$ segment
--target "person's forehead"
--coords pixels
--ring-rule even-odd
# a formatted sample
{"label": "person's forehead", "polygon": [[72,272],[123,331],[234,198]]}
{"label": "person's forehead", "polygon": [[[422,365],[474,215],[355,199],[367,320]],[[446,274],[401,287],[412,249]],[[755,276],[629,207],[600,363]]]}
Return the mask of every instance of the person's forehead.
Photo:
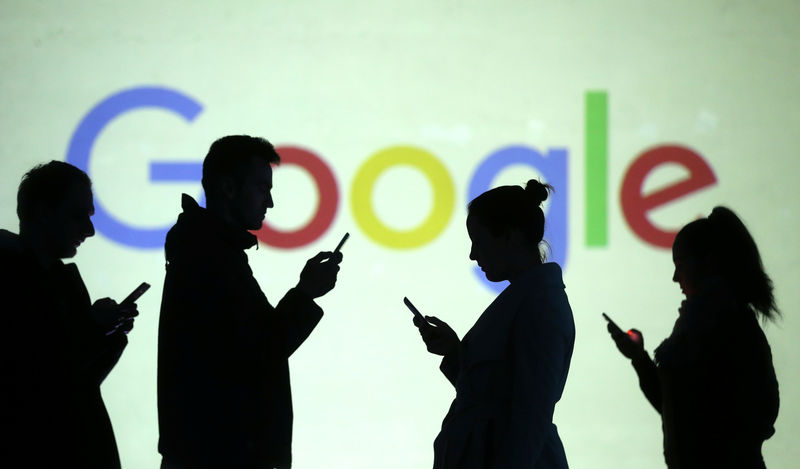
{"label": "person's forehead", "polygon": [[247,181],[254,183],[267,183],[271,184],[272,180],[272,169],[268,162],[262,159],[256,158],[251,158],[247,166],[246,174],[245,174]]}
{"label": "person's forehead", "polygon": [[62,209],[83,209],[93,211],[93,195],[91,190],[88,186],[74,184],[67,187],[64,194],[59,201]]}
{"label": "person's forehead", "polygon": [[467,229],[470,235],[474,235],[479,236],[488,235],[489,229],[478,219],[474,216],[468,216],[466,223]]}

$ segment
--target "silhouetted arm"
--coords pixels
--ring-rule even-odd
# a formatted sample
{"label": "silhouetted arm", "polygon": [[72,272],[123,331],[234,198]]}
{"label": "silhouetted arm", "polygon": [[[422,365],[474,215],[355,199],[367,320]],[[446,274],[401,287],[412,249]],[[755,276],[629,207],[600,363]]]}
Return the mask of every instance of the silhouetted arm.
{"label": "silhouetted arm", "polygon": [[128,342],[127,337],[121,330],[103,338],[101,341],[101,345],[94,360],[89,365],[88,371],[93,380],[100,386],[105,379],[119,360]]}
{"label": "silhouetted arm", "polygon": [[444,356],[440,364],[440,370],[451,383],[455,387],[460,370],[460,343],[459,346],[452,352]]}
{"label": "silhouetted arm", "polygon": [[128,342],[127,337],[123,331],[119,330],[107,336],[106,331],[90,317],[88,311],[82,311],[77,308],[74,312],[72,322],[69,326],[67,332],[75,346],[73,359],[77,371],[82,374],[85,381],[96,383],[99,387],[119,360]]}
{"label": "silhouetted arm", "polygon": [[285,326],[284,335],[285,341],[286,357],[291,356],[308,337],[324,315],[320,306],[315,303],[312,298],[293,287],[283,298],[276,307],[276,311]]}
{"label": "silhouetted arm", "polygon": [[621,354],[630,360],[639,378],[640,387],[648,400],[659,413],[661,413],[661,391],[657,368],[647,352],[644,348],[644,341],[642,333],[636,329],[632,329],[627,333],[611,322],[609,322],[607,329],[612,339],[615,343]]}
{"label": "silhouetted arm", "polygon": [[644,352],[630,361],[638,375],[640,387],[647,399],[656,410],[661,414],[661,388],[657,368],[647,352]]}

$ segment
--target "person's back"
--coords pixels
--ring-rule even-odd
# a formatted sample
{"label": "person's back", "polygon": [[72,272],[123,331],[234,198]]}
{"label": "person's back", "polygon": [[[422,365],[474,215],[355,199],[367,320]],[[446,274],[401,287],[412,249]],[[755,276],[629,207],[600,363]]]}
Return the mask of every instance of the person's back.
{"label": "person's back", "polygon": [[734,467],[757,469],[765,467],[761,452],[762,443],[773,435],[779,404],[778,386],[769,345],[756,319],[771,320],[780,315],[774,298],[772,283],[765,271],[755,242],[740,219],[726,207],[715,207],[709,216],[690,222],[679,231],[673,243],[672,252],[675,268],[672,280],[679,285],[686,298],[682,303],[672,333],[655,351],[655,361],[651,360],[644,348],[643,336],[637,331],[630,336],[610,322],[608,329],[619,350],[632,364],[638,375],[640,387],[649,401],[662,417],[665,462],[672,469],[719,467]]}
{"label": "person's back", "polygon": [[[18,235],[3,230],[0,234],[0,264],[2,268],[2,280],[0,284],[0,294],[3,298],[2,316],[3,321],[0,351],[4,384],[1,391],[3,395],[2,424],[5,428],[3,442],[6,449],[3,454],[17,455],[12,460],[25,466],[46,467],[59,461],[76,462],[81,461],[79,445],[71,440],[70,423],[74,421],[72,399],[73,389],[70,382],[69,364],[62,353],[56,353],[67,348],[62,318],[42,272],[20,243]],[[41,452],[41,446],[46,446],[49,450]]]}
{"label": "person's back", "polygon": [[[158,371],[160,439],[159,448],[166,461],[173,459],[194,464],[200,467],[239,467],[247,462],[266,458],[276,464],[288,461],[288,441],[291,435],[291,404],[288,393],[289,375],[282,337],[278,333],[277,314],[269,304],[252,276],[243,249],[252,246],[254,239],[229,230],[202,209],[185,200],[185,210],[169,233],[165,247],[167,266],[159,328],[159,358]],[[259,457],[258,452],[269,453]]]}
{"label": "person's back", "polygon": [[540,247],[544,232],[544,214],[540,206],[553,188],[531,179],[524,188],[517,186],[502,186],[487,191],[469,203],[466,225],[471,244],[469,256],[492,283],[507,280],[511,283],[483,313],[461,341],[447,324],[435,317],[414,318],[429,352],[443,356],[440,369],[456,389],[456,395],[434,443],[434,469],[532,468],[541,467],[564,469],[568,467],[565,452],[552,418],[566,382],[574,344],[574,321],[565,291],[560,268],[554,263],[545,263]]}
{"label": "person's back", "polygon": [[2,312],[3,321],[0,353],[5,384],[2,388],[2,420],[6,460],[12,467],[50,468],[60,467],[113,468],[120,464],[112,428],[100,392],[100,385],[117,361],[127,342],[125,334],[132,326],[132,320],[127,320],[125,329],[117,329],[124,309],[108,298],[93,306],[75,264],[63,264],[61,259],[72,257],[83,240],[94,233],[89,217],[93,211],[90,180],[82,171],[65,163],[55,161],[32,169],[23,179],[18,196],[18,213],[20,217],[20,235],[0,230],[0,249]]}
{"label": "person's back", "polygon": [[743,304],[736,304],[726,301],[698,299],[685,304],[680,320],[688,323],[681,324],[656,352],[661,393],[661,410],[663,425],[665,459],[670,467],[762,467],[761,444],[773,434],[779,404],[778,385],[773,367],[770,348],[753,311]]}
{"label": "person's back", "polygon": [[213,144],[204,162],[203,183],[207,198],[207,208],[202,208],[187,194],[182,199],[183,212],[167,235],[165,250],[167,264],[159,324],[158,369],[159,450],[163,457],[162,468],[214,468],[287,467],[291,466],[292,410],[288,358],[309,335],[322,317],[322,309],[312,300],[333,288],[341,257],[322,252],[307,263],[297,287],[290,290],[275,307],[268,302],[250,268],[245,250],[256,245],[256,237],[248,231],[260,227],[271,201],[272,173],[269,163],[280,159],[266,140],[245,136],[224,137]]}

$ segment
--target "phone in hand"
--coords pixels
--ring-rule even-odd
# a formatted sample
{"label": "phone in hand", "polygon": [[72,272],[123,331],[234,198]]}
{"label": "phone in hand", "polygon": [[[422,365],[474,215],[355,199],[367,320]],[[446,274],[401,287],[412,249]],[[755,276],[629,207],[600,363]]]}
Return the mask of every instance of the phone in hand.
{"label": "phone in hand", "polygon": [[621,334],[625,334],[625,332],[610,318],[607,314],[603,312],[602,315],[604,319],[608,322],[615,333]]}
{"label": "phone in hand", "polygon": [[412,313],[414,317],[418,319],[421,325],[420,327],[431,326],[419,311],[407,297],[403,298],[404,303]]}
{"label": "phone in hand", "polygon": [[345,234],[336,247],[333,252],[334,255],[338,253],[349,238],[349,232],[346,232]]}
{"label": "phone in hand", "polygon": [[610,327],[614,330],[614,334],[625,334],[634,342],[641,345],[643,344],[643,340],[641,332],[636,329],[630,329],[626,332],[621,329],[606,313],[602,313],[602,316],[607,320],[610,325]]}
{"label": "phone in hand", "polygon": [[139,286],[130,293],[120,304],[132,304],[142,296],[151,286],[146,282],[142,282]]}

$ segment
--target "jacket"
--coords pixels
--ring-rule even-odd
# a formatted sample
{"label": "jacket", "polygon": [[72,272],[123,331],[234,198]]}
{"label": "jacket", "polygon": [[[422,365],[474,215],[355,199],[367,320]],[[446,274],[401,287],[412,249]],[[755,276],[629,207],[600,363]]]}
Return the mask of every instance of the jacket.
{"label": "jacket", "polygon": [[563,447],[552,419],[555,405],[561,397],[567,377],[575,338],[574,323],[558,264],[548,263],[533,267],[508,286],[483,313],[461,342],[456,353],[443,357],[440,369],[455,387],[456,395],[434,444],[434,469],[464,468],[487,469],[567,468]]}
{"label": "jacket", "polygon": [[662,417],[665,462],[670,469],[720,467],[765,468],[761,453],[761,444],[773,434],[779,407],[778,384],[772,362],[771,350],[752,310],[747,305],[735,300],[729,289],[716,284],[697,297],[687,300],[670,336],[655,351],[655,363],[646,356],[633,362],[644,394]]}
{"label": "jacket", "polygon": [[166,272],[160,315],[158,346],[158,373],[159,449],[165,460],[177,466],[243,468],[289,467],[291,463],[291,445],[293,417],[288,359],[309,335],[322,317],[323,311],[312,299],[293,289],[273,308],[253,276],[244,250],[256,244],[256,237],[250,233],[227,226],[185,194],[182,201],[183,212],[168,233],[165,246]]}
{"label": "jacket", "polygon": [[0,235],[0,250],[2,314],[0,345],[0,374],[3,380],[0,392],[0,416],[4,462],[11,467],[47,468],[58,467],[73,467],[113,469],[121,466],[111,423],[100,392],[100,385],[119,359],[127,343],[126,334],[119,332],[106,336],[93,322],[89,314],[90,298],[76,265],[58,262],[48,269],[44,268],[16,234],[1,230]]}

